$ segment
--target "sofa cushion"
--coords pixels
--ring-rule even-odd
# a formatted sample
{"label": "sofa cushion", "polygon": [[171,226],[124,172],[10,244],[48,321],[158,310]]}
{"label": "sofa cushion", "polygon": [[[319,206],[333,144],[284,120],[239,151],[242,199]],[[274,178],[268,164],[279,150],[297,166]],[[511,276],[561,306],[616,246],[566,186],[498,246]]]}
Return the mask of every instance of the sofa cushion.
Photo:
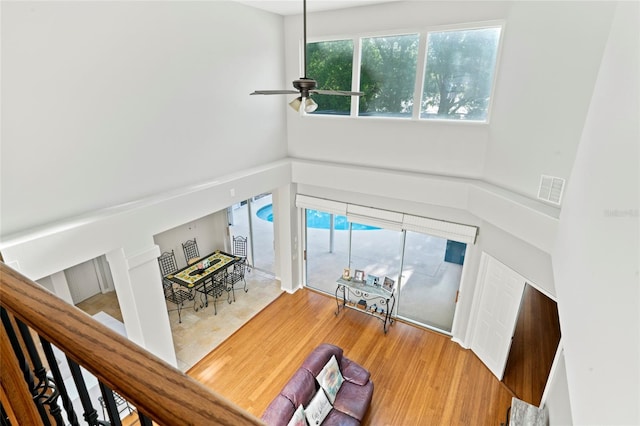
{"label": "sofa cushion", "polygon": [[323,389],[319,389],[310,402],[304,409],[305,416],[309,425],[314,426],[322,424],[325,419],[332,409],[332,407]]}
{"label": "sofa cushion", "polygon": [[293,415],[296,408],[288,398],[280,394],[278,394],[264,412],[261,418],[268,426],[286,426]]}
{"label": "sofa cushion", "polygon": [[343,357],[342,361],[341,372],[344,379],[356,384],[361,385],[365,385],[370,379],[370,372],[358,364],[348,359]]}
{"label": "sofa cushion", "polygon": [[308,370],[315,378],[319,373],[332,356],[334,355],[342,371],[342,364],[343,352],[341,348],[331,344],[323,343],[314,349],[310,355],[306,358],[301,367],[302,368]]}
{"label": "sofa cushion", "polygon": [[316,378],[332,404],[334,403],[336,396],[344,380],[342,376],[335,356],[331,356],[330,360],[325,365]]}
{"label": "sofa cushion", "polygon": [[370,380],[366,385],[362,386],[346,381],[342,385],[336,397],[336,399],[333,405],[335,409],[340,411],[360,421],[362,421],[371,402],[373,391],[373,384]]}
{"label": "sofa cushion", "polygon": [[322,426],[357,426],[361,423],[356,419],[342,412],[335,409],[332,409],[322,424]]}
{"label": "sofa cushion", "polygon": [[315,377],[308,371],[303,369],[298,369],[284,387],[280,393],[289,399],[293,404],[294,408],[300,405],[306,406],[311,400],[317,390]]}

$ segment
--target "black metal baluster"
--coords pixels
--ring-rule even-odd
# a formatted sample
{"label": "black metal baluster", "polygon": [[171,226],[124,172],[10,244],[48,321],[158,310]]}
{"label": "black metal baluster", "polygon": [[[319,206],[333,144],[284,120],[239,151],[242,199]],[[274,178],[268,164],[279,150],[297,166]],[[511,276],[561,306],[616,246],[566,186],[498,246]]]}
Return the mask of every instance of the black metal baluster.
{"label": "black metal baluster", "polygon": [[7,312],[4,308],[0,307],[0,314],[2,321],[4,327],[11,344],[28,387],[41,418],[45,426],[51,426],[47,413],[39,399],[37,399],[38,393],[30,367],[23,353],[16,334]]}
{"label": "black metal baluster", "polygon": [[111,425],[116,426],[121,426],[120,416],[114,396],[113,391],[108,387],[101,382],[99,382],[100,389],[102,394],[103,402],[102,402],[106,408],[109,418]]}
{"label": "black metal baluster", "polygon": [[68,364],[70,368],[83,408],[85,421],[91,426],[109,425],[109,422],[103,422],[98,419],[98,414],[91,402],[89,394],[79,365],[67,356],[66,356]]}
{"label": "black metal baluster", "polygon": [[139,421],[140,421],[141,426],[152,426],[152,421],[141,412],[138,410]]}
{"label": "black metal baluster", "polygon": [[61,409],[57,402],[58,394],[56,383],[51,378],[47,376],[47,371],[41,360],[32,337],[30,329],[20,320],[15,319],[33,366],[33,371],[39,382],[36,386],[38,393],[37,398],[40,403],[49,407],[49,412],[55,421],[56,425],[64,426],[64,421],[61,414]]}
{"label": "black metal baluster", "polygon": [[59,361],[56,358],[51,345],[46,339],[40,336],[40,340],[54,380],[57,385],[57,389],[62,400],[62,403],[68,419],[70,426],[79,426],[78,419],[74,409],[73,404],[70,398],[57,362]]}

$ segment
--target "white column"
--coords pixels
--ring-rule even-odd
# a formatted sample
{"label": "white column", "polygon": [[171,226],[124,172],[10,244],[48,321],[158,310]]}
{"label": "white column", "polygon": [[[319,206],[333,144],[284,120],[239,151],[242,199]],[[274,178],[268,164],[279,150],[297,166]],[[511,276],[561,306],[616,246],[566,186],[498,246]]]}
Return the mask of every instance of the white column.
{"label": "white column", "polygon": [[128,338],[170,364],[177,367],[177,362],[166,305],[162,290],[160,273],[157,262],[160,251],[158,246],[155,245],[126,257],[123,249],[118,249],[106,254],[110,266]]}
{"label": "white column", "polygon": [[285,185],[272,192],[272,196],[274,213],[274,227],[276,274],[280,279],[282,289],[290,293],[296,291],[301,285],[299,270],[298,245],[298,237],[297,212],[294,201],[295,199],[295,190],[293,185]]}

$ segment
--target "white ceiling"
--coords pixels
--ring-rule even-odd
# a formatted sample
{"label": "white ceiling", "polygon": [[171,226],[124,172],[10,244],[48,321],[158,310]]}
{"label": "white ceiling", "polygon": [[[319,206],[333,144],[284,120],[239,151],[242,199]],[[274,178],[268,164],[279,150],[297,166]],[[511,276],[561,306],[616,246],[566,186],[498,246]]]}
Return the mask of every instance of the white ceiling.
{"label": "white ceiling", "polygon": [[[235,0],[241,3],[257,8],[281,15],[293,15],[302,13],[303,5],[303,0]],[[340,9],[361,6],[398,1],[401,0],[307,0],[307,12],[315,12],[319,11]]]}

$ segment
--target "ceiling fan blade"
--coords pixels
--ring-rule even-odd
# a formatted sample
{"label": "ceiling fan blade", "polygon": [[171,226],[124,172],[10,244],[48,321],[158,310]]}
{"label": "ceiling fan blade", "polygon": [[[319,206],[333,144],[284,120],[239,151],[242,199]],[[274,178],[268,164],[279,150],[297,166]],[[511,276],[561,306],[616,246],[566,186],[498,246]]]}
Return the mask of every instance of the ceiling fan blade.
{"label": "ceiling fan blade", "polygon": [[257,90],[249,94],[252,95],[266,95],[285,94],[299,94],[299,92],[295,90]]}
{"label": "ceiling fan blade", "polygon": [[309,92],[312,93],[324,95],[331,95],[352,96],[361,96],[365,94],[362,92],[343,91],[337,90],[329,90],[315,89]]}

